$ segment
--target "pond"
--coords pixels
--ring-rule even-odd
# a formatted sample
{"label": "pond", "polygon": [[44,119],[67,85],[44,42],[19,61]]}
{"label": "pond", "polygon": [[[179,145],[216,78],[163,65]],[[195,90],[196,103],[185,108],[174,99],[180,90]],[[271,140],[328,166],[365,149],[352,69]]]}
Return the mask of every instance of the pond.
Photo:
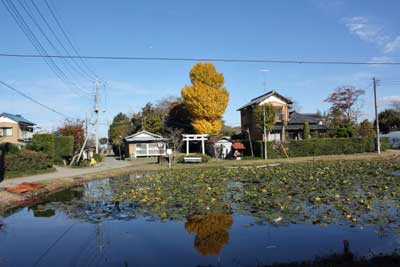
{"label": "pond", "polygon": [[59,192],[46,199],[4,214],[0,231],[0,266],[245,266],[399,266],[400,231],[400,178],[392,175],[400,166],[398,158],[392,160],[325,163],[313,163],[291,164],[273,167],[267,166],[232,168],[219,168],[184,170],[142,174],[134,173],[128,176],[95,181]]}

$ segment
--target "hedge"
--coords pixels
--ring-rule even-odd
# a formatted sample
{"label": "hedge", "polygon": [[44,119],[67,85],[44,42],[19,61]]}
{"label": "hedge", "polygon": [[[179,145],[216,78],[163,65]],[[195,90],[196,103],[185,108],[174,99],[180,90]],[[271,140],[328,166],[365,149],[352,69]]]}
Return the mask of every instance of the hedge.
{"label": "hedge", "polygon": [[39,152],[27,150],[23,150],[20,154],[9,154],[5,156],[5,173],[10,172],[21,172],[33,170],[44,170],[52,168],[52,159],[46,154],[42,152]]}
{"label": "hedge", "polygon": [[[302,157],[311,156],[328,155],[349,154],[371,152],[376,152],[376,138],[321,138],[319,139],[291,140],[285,143],[284,145],[290,157]],[[273,142],[268,142],[268,159],[285,158],[281,148]],[[264,143],[261,141],[252,141],[254,157],[264,157]],[[381,138],[381,150],[384,151],[390,147],[390,143],[388,138]],[[244,156],[251,156],[250,144],[249,141],[238,141],[245,145],[246,149],[244,152]]]}
{"label": "hedge", "polygon": [[73,157],[74,141],[74,137],[72,136],[56,136],[54,140],[55,142],[54,161],[58,163],[60,163],[64,160],[69,159]]}
{"label": "hedge", "polygon": [[35,134],[32,139],[31,148],[32,150],[37,151],[43,152],[48,155],[51,159],[54,159],[55,155],[55,138],[53,134]]}
{"label": "hedge", "polygon": [[[283,158],[283,155],[281,155],[281,151],[279,149],[275,148],[275,146],[274,142],[268,142],[267,146],[268,152],[268,158],[270,159]],[[258,157],[263,158],[264,156],[264,143],[261,141],[252,141],[254,157]],[[244,156],[253,156],[251,155],[250,142],[248,141],[243,141],[241,140],[237,142],[241,142],[246,148],[244,152]]]}
{"label": "hedge", "polygon": [[21,150],[19,146],[11,143],[6,142],[8,143],[1,143],[0,146],[0,155],[4,152],[6,154],[10,153],[12,154],[16,154],[20,153]]}
{"label": "hedge", "polygon": [[[325,138],[323,139],[292,140],[288,144],[288,151],[290,157],[295,157],[327,155],[350,154],[359,153],[372,152],[376,151],[376,139],[372,138]],[[389,141],[385,138],[381,138],[381,147],[382,151],[386,150],[389,146]]]}

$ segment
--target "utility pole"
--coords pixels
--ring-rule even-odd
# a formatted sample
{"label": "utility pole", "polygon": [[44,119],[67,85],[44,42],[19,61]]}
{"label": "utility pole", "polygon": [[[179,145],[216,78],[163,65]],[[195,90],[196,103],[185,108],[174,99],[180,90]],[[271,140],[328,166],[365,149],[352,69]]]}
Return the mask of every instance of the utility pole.
{"label": "utility pole", "polygon": [[266,125],[265,126],[266,120],[266,116],[265,105],[263,108],[263,132],[264,132],[263,136],[264,146],[264,150],[265,160],[267,160],[267,140]]}
{"label": "utility pole", "polygon": [[95,149],[95,153],[98,154],[99,152],[99,140],[98,136],[99,128],[99,86],[98,82],[96,79],[95,86],[96,91],[95,98],[95,106],[96,122],[95,139],[95,144],[96,148]]}
{"label": "utility pole", "polygon": [[375,115],[376,129],[377,143],[376,141],[377,147],[377,153],[380,154],[381,154],[380,138],[379,121],[378,114],[377,97],[377,93],[376,91],[377,87],[377,83],[380,81],[373,77],[373,81],[374,97]]}
{"label": "utility pole", "polygon": [[85,119],[85,136],[89,135],[88,134],[88,116],[86,112]]}

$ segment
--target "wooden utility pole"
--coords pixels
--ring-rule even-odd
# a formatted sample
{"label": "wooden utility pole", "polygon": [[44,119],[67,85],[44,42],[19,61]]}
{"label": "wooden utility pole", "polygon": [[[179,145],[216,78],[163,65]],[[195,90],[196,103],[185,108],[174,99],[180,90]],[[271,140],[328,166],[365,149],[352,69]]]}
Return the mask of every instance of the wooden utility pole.
{"label": "wooden utility pole", "polygon": [[377,87],[377,83],[380,81],[373,77],[373,81],[374,97],[375,114],[376,130],[376,134],[377,142],[376,140],[377,148],[377,153],[380,154],[381,154],[380,136],[379,123],[378,113],[377,98],[377,93],[376,91]]}
{"label": "wooden utility pole", "polygon": [[98,154],[99,152],[99,138],[98,134],[99,130],[99,89],[98,82],[96,79],[95,86],[96,91],[95,98],[95,106],[96,122],[95,139],[95,144],[96,148],[95,149],[95,153]]}

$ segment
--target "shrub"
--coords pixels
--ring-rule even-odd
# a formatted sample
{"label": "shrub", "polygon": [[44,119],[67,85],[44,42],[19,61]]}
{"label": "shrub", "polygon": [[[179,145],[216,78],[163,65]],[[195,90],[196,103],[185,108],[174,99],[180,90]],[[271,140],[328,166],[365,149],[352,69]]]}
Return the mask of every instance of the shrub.
{"label": "shrub", "polygon": [[74,143],[74,137],[72,136],[56,136],[54,139],[55,143],[54,160],[55,162],[60,163],[64,160],[69,160],[73,157]]}
{"label": "shrub", "polygon": [[0,153],[1,155],[4,151],[5,154],[16,154],[20,153],[20,147],[14,144],[10,143],[1,143],[0,146]]}
{"label": "shrub", "polygon": [[98,162],[98,163],[103,161],[104,159],[104,155],[102,154],[96,154],[94,157],[95,161]]}
{"label": "shrub", "polygon": [[336,130],[335,137],[340,138],[350,138],[354,136],[354,129],[350,126],[348,126],[346,127],[337,128]]}
{"label": "shrub", "polygon": [[52,168],[52,159],[46,154],[42,152],[39,152],[27,150],[23,150],[18,154],[9,154],[5,156],[5,172],[20,172],[31,171],[44,170]]}
{"label": "shrub", "polygon": [[202,162],[207,162],[211,159],[210,156],[203,154],[205,155],[201,154],[196,154],[192,153],[194,154],[184,155],[179,155],[177,158],[177,162],[180,163],[184,163],[184,158],[187,157],[200,157],[202,160]]}
{"label": "shrub", "polygon": [[53,134],[35,134],[32,139],[31,148],[32,150],[37,151],[43,152],[48,155],[51,159],[54,159],[55,153],[54,154],[55,148],[55,138]]}
{"label": "shrub", "polygon": [[[296,140],[291,140],[288,145],[289,155],[291,157],[313,156],[324,155],[351,154],[355,153],[374,152],[376,149],[376,142],[374,138],[326,138],[322,139]],[[385,150],[389,147],[389,143],[387,139],[381,138],[382,144],[381,148],[383,152]]]}

